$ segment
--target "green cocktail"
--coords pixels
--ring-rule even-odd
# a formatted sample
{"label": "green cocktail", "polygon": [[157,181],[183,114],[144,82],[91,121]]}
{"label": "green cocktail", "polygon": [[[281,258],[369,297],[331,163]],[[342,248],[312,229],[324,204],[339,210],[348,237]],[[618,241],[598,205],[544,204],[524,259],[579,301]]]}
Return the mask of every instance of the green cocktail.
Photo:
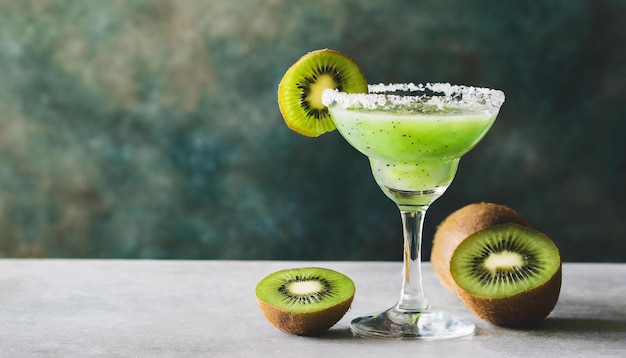
{"label": "green cocktail", "polygon": [[398,205],[402,215],[405,247],[404,260],[404,280],[400,299],[395,306],[379,314],[360,317],[351,322],[355,334],[405,338],[436,339],[462,336],[473,333],[474,323],[453,316],[446,312],[432,309],[426,301],[421,284],[420,253],[423,220],[428,206],[443,194],[454,178],[460,158],[477,144],[485,135],[493,123],[504,100],[504,95],[501,91],[482,88],[436,84],[419,85],[407,84],[369,86],[370,94],[351,94],[330,90],[324,90],[322,101],[328,108],[335,125],[344,138],[354,147],[369,158],[373,175],[383,192]]}
{"label": "green cocktail", "polygon": [[[374,176],[387,195],[396,202],[416,205],[429,203],[432,195],[423,196],[425,191],[438,191],[447,188],[455,174],[459,158],[477,144],[487,131],[495,119],[495,114],[468,111],[464,113],[455,108],[444,108],[440,110],[429,110],[423,106],[417,106],[413,111],[405,113],[390,113],[383,111],[347,109],[336,107],[330,109],[337,128],[347,141],[370,159]],[[410,199],[402,193],[422,192],[420,196],[410,195]]]}

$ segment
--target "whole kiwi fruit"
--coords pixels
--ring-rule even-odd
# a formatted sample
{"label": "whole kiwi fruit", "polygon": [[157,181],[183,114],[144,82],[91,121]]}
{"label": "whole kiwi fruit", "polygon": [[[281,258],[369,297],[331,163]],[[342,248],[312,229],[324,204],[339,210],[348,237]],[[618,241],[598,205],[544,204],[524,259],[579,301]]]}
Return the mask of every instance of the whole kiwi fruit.
{"label": "whole kiwi fruit", "polygon": [[345,275],[331,269],[316,267],[307,267],[282,270],[273,273],[265,277],[257,284],[255,292],[259,306],[267,320],[278,329],[291,334],[305,336],[319,336],[338,322],[345,314],[350,307],[355,293],[355,286],[352,280]]}
{"label": "whole kiwi fruit", "polygon": [[457,210],[444,219],[437,228],[434,237],[430,261],[436,275],[442,284],[448,289],[453,292],[457,292],[457,286],[450,273],[450,261],[453,254],[459,244],[472,234],[488,227],[506,223],[516,223],[524,226],[528,226],[528,222],[523,216],[513,209],[505,205],[491,203],[481,202],[467,205]]}

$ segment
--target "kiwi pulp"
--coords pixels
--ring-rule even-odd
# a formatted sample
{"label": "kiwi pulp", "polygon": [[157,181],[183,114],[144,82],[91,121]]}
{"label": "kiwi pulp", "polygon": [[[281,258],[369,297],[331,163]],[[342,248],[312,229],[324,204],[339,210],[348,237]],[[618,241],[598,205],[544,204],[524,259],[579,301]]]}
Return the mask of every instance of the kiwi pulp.
{"label": "kiwi pulp", "polygon": [[282,270],[271,274],[262,279],[257,285],[255,291],[258,303],[263,313],[270,323],[282,331],[296,335],[309,336],[316,336],[325,332],[341,319],[350,307],[355,293],[355,286],[352,280],[343,274],[330,269],[315,267]]}
{"label": "kiwi pulp", "polygon": [[472,234],[459,244],[450,261],[450,273],[458,287],[457,294],[470,310],[483,319],[497,325],[514,327],[531,325],[545,318],[553,309],[558,299],[561,283],[561,259],[558,249],[552,240],[544,234],[529,227],[508,223],[487,228]]}
{"label": "kiwi pulp", "polygon": [[305,136],[315,137],[335,129],[335,125],[331,118],[327,107],[323,105],[321,99],[324,89],[336,89],[343,92],[352,93],[368,93],[367,81],[356,62],[345,54],[328,49],[323,49],[310,52],[303,56],[287,70],[280,82],[278,89],[278,102],[280,111],[288,127],[293,130]]}

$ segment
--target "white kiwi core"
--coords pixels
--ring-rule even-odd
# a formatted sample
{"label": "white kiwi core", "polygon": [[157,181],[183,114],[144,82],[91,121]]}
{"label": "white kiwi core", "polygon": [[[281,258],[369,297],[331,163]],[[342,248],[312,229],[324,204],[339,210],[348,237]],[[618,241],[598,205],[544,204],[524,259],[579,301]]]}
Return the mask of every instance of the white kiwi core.
{"label": "white kiwi core", "polygon": [[319,109],[326,108],[322,102],[322,94],[325,89],[335,89],[338,85],[335,81],[331,75],[325,74],[316,79],[315,82],[311,85],[309,94],[306,98],[310,105],[310,107]]}
{"label": "white kiwi core", "polygon": [[299,281],[290,283],[287,288],[289,292],[295,295],[305,295],[321,291],[324,288],[320,282],[312,280],[306,281]]}
{"label": "white kiwi core", "polygon": [[484,261],[484,265],[490,272],[495,273],[502,269],[507,269],[524,266],[524,261],[522,256],[515,252],[507,251],[501,251],[503,252],[494,253],[490,254]]}

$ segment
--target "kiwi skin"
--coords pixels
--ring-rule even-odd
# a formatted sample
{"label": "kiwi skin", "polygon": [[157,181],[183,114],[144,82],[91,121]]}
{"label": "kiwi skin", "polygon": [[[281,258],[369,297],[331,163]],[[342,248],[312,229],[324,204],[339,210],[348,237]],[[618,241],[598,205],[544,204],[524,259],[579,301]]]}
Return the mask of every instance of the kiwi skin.
{"label": "kiwi skin", "polygon": [[[493,298],[480,296],[469,293],[458,286],[456,293],[466,306],[477,316],[486,321],[499,326],[515,328],[528,328],[533,326],[548,316],[554,308],[559,298],[562,281],[562,266],[559,255],[559,264],[558,268],[552,276],[542,285],[520,293],[502,298]],[[526,230],[533,230],[547,238],[546,235],[530,228],[526,228]],[[501,225],[518,226],[515,224],[503,224]]]}
{"label": "kiwi skin", "polygon": [[434,271],[440,282],[450,291],[456,293],[459,288],[450,273],[450,260],[455,250],[461,242],[474,233],[491,226],[507,223],[515,223],[525,226],[529,226],[528,222],[523,216],[513,209],[507,206],[499,204],[481,202],[467,205],[457,210],[444,219],[435,232],[430,260]]}
{"label": "kiwi skin", "polygon": [[319,336],[325,332],[338,322],[343,317],[350,307],[354,296],[326,310],[321,315],[320,312],[303,313],[297,314],[285,311],[257,299],[259,305],[266,319],[274,326],[280,330],[287,333],[302,336]]}
{"label": "kiwi skin", "polygon": [[531,290],[506,298],[506,304],[500,299],[494,299],[483,297],[473,295],[461,290],[457,293],[460,298],[469,309],[477,316],[486,321],[499,326],[515,328],[521,328],[532,327],[549,315],[554,308],[558,300],[560,292],[562,277],[562,271],[560,265],[558,271],[544,284]]}

